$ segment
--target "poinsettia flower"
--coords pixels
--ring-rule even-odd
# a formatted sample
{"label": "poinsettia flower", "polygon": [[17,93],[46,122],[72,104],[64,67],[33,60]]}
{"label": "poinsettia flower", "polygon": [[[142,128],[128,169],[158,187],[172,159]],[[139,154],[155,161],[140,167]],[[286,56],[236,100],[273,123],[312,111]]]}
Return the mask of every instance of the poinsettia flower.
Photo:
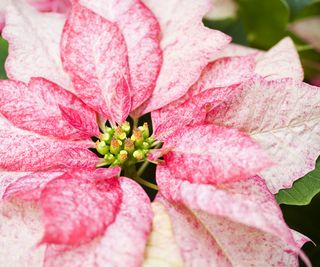
{"label": "poinsettia flower", "polygon": [[[70,4],[69,0],[19,0],[20,1],[24,1],[38,9],[39,11],[46,12],[54,12],[65,13],[70,8]],[[5,24],[5,20],[6,8],[13,2],[18,0],[2,0],[0,4],[0,31],[1,31]]]}
{"label": "poinsettia flower", "polygon": [[[298,261],[296,256],[298,249],[303,243],[299,243],[297,238],[306,239],[289,230],[282,219],[281,212],[272,195],[267,189],[265,184],[258,176],[243,181],[215,186],[194,184],[174,178],[167,167],[159,167],[157,173],[159,186],[163,188],[162,192],[164,196],[158,195],[155,203],[162,204],[171,220],[172,234],[181,256],[184,259],[186,266],[268,266],[298,266]],[[229,203],[237,203],[232,205]]]}
{"label": "poinsettia flower", "polygon": [[[176,127],[181,126],[171,121],[178,121],[182,110],[189,107],[191,112],[183,116],[183,121],[188,124],[195,124],[195,99],[202,97],[206,100],[211,97],[216,102],[208,101],[211,105],[206,105],[205,122],[237,128],[250,134],[265,150],[276,165],[260,174],[265,179],[270,190],[275,194],[279,189],[291,187],[294,181],[314,169],[316,160],[320,152],[319,139],[319,103],[320,93],[319,88],[302,82],[303,72],[299,58],[292,42],[289,38],[286,38],[266,53],[260,53],[242,48],[241,56],[226,57],[218,59],[208,65],[197,82],[192,86],[184,97],[157,111],[152,114],[155,132],[161,131],[163,136],[165,131],[169,133]],[[238,70],[241,63],[247,67],[247,72]],[[237,53],[239,49],[231,46],[231,53]],[[226,86],[223,90],[217,86]]]}
{"label": "poinsettia flower", "polygon": [[[265,179],[270,190],[276,192],[281,188],[290,187],[292,182],[312,169],[319,153],[319,106],[320,92],[318,88],[301,82],[303,73],[299,58],[291,40],[286,38],[266,53],[241,48],[242,56],[225,57],[208,64],[197,83],[192,86],[184,97],[159,110],[153,112],[152,116],[155,132],[166,144],[183,124],[194,125],[198,124],[196,108],[203,105],[202,98],[207,102],[205,114],[206,122],[234,127],[246,131],[261,144],[277,164],[263,172],[258,176],[244,181],[215,186],[182,181],[182,176],[189,177],[188,169],[179,171],[171,167],[171,160],[164,167],[158,166],[156,176],[161,195],[157,198],[167,209],[172,220],[173,234],[182,254],[174,260],[178,260],[180,256],[191,265],[211,266],[218,262],[227,266],[236,264],[249,265],[261,261],[260,266],[267,258],[270,265],[297,266],[297,262],[293,255],[296,234],[286,230],[289,239],[285,240],[282,230],[276,230],[270,216],[260,224],[258,216],[274,214],[280,228],[281,214],[274,200],[262,178]],[[190,254],[190,247],[183,255],[183,247],[186,243],[186,232],[195,232],[195,236],[199,237],[199,220],[207,239],[217,241],[216,247],[223,250],[216,253],[222,257],[213,260],[211,250],[206,256],[192,255],[188,260],[187,253]],[[279,247],[272,253],[275,244],[291,244],[289,256],[279,252]],[[203,254],[208,244],[200,248],[192,241],[193,250]],[[235,205],[225,206],[217,203],[219,199],[223,203],[239,203],[239,209]],[[266,208],[273,207],[274,211],[263,211],[262,203],[268,203]],[[264,239],[263,248],[256,249],[260,239]],[[242,210],[251,214],[255,214],[254,219],[244,214],[240,215]],[[288,152],[301,154],[298,158],[289,156]],[[241,63],[247,67],[247,71],[239,71]],[[161,156],[161,151],[157,151],[151,159]],[[247,239],[257,239],[251,247]],[[248,237],[248,228],[253,230],[252,236]],[[238,52],[238,47],[233,46],[231,52]],[[248,211],[258,204],[256,212]],[[204,261],[194,263],[200,258]],[[242,253],[245,246],[247,253]],[[244,231],[241,227],[249,227]],[[279,118],[274,114],[275,109]]]}
{"label": "poinsettia flower", "polygon": [[274,80],[282,78],[291,78],[302,81],[304,77],[303,68],[301,64],[300,59],[294,44],[290,37],[286,37],[280,41],[273,47],[267,52],[248,47],[247,47],[232,43],[230,44],[220,53],[219,58],[224,57],[246,56],[250,56],[254,58],[255,63],[254,70],[255,73],[269,80]]}
{"label": "poinsettia flower", "polygon": [[[319,141],[319,121],[318,117],[320,109],[319,102],[319,88],[302,82],[303,78],[303,70],[292,41],[286,38],[269,51],[258,57],[255,72],[261,77],[256,77],[242,85],[239,89],[237,97],[230,97],[224,104],[223,110],[218,108],[207,115],[207,121],[220,124],[227,125],[244,130],[260,143],[274,161],[278,163],[275,167],[261,174],[266,180],[269,188],[275,194],[279,189],[291,187],[294,181],[314,169],[316,160],[320,152]],[[232,109],[228,109],[229,101],[239,103],[242,107],[232,104]],[[249,122],[244,120],[249,111],[253,119]],[[247,109],[248,105],[255,111],[254,115]],[[261,95],[261,100],[256,100],[256,94]],[[275,93],[280,98],[274,99]],[[240,119],[234,124],[231,120],[236,120]],[[262,106],[259,101],[267,104]],[[225,117],[220,119],[220,114]],[[275,69],[279,72],[275,75]],[[230,112],[236,112],[232,116]],[[273,116],[276,111],[277,116]]]}
{"label": "poinsettia flower", "polygon": [[[173,12],[177,1],[169,1],[163,5],[155,1],[137,1],[114,1],[106,8],[104,1],[74,3],[65,23],[64,17],[51,14],[40,14],[26,6],[21,10],[14,5],[9,8],[4,36],[9,40],[10,54],[6,65],[8,75],[12,80],[0,82],[1,101],[0,162],[2,181],[1,195],[8,201],[14,198],[37,201],[38,205],[29,210],[35,219],[29,223],[24,205],[12,203],[5,204],[2,216],[11,231],[5,237],[10,241],[25,235],[28,249],[37,242],[45,247],[45,252],[27,255],[22,251],[21,258],[12,260],[20,263],[26,261],[52,266],[140,266],[145,258],[145,251],[151,252],[152,241],[147,243],[151,230],[152,213],[150,201],[137,182],[153,188],[157,187],[139,176],[150,159],[159,164],[156,178],[160,188],[158,199],[170,214],[172,205],[180,205],[182,209],[196,209],[203,220],[211,216],[226,217],[226,225],[220,237],[194,225],[183,224],[183,220],[198,222],[196,218],[184,214],[176,231],[182,233],[193,227],[199,228],[200,233],[191,231],[184,241],[179,238],[179,244],[172,246],[174,256],[179,264],[190,265],[194,262],[235,264],[239,261],[260,265],[255,259],[256,251],[250,244],[262,239],[267,249],[273,239],[279,249],[275,257],[291,265],[296,264],[301,243],[294,239],[294,235],[287,227],[268,189],[259,177],[248,179],[270,166],[271,162],[258,145],[249,135],[236,129],[207,123],[208,114],[229,99],[249,81],[254,80],[255,57],[251,56],[231,58],[208,64],[229,41],[228,37],[219,32],[204,28],[200,20],[209,8],[207,1],[182,1],[174,17],[166,16],[168,8]],[[43,29],[28,39],[22,34],[26,19],[33,28],[39,29],[50,23],[54,31],[49,33]],[[147,123],[138,127],[137,117],[149,111],[153,111],[154,133],[151,137]],[[250,234],[236,249],[229,244],[228,237],[234,234]],[[186,254],[195,236],[199,236],[200,254],[190,257]],[[32,234],[39,225],[37,211],[41,208],[42,236]],[[166,108],[178,105],[167,120],[160,120]],[[219,74],[221,63],[233,77],[229,81]],[[260,258],[265,260],[276,252],[271,248],[265,250]],[[215,69],[214,87],[206,68]],[[239,73],[234,70],[240,67],[243,59],[248,67]],[[21,218],[26,222],[22,230],[16,225]],[[129,114],[133,117],[132,125],[125,121]],[[220,253],[224,249],[232,251],[230,256]],[[127,178],[119,177],[120,169]],[[265,201],[264,210],[258,208]],[[30,67],[26,70],[21,61]],[[140,170],[135,168],[142,163]]]}

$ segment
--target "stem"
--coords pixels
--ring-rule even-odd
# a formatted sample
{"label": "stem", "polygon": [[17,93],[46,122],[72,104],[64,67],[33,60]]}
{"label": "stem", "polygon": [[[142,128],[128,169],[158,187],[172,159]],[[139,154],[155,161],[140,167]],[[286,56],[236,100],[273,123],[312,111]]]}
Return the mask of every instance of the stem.
{"label": "stem", "polygon": [[[140,177],[144,172],[150,163],[147,159],[141,166],[137,172],[137,176]],[[163,144],[159,141],[157,141],[153,144],[156,144],[154,148],[152,149],[157,149]],[[155,143],[158,142],[160,143]]]}
{"label": "stem", "polygon": [[97,163],[96,168],[98,168],[103,167],[108,165],[110,165],[105,162],[103,162],[98,164]]}
{"label": "stem", "polygon": [[311,45],[300,45],[296,47],[297,51],[300,52],[306,51],[314,49]]}
{"label": "stem", "polygon": [[124,170],[124,175],[127,177],[136,177],[137,175],[136,169],[135,165],[129,165],[131,166],[127,166]]}
{"label": "stem", "polygon": [[128,166],[125,170],[125,171],[124,175],[127,177],[130,177],[137,182],[141,184],[150,188],[158,191],[160,189],[157,186],[145,180],[140,177],[139,176],[136,171],[135,165],[130,165],[132,166]]}
{"label": "stem", "polygon": [[149,161],[145,161],[140,167],[138,171],[137,172],[137,176],[140,177],[144,172],[148,166],[150,162]]}
{"label": "stem", "polygon": [[146,186],[150,188],[158,191],[159,190],[158,186],[155,185],[137,176],[137,177],[132,178],[139,183]]}
{"label": "stem", "polygon": [[155,141],[153,145],[154,145],[156,146],[152,149],[157,149],[161,147],[162,143],[161,141],[156,141],[156,143]]}
{"label": "stem", "polygon": [[138,120],[140,119],[136,118],[133,118],[133,129],[137,128],[138,126]]}
{"label": "stem", "polygon": [[162,142],[158,140],[152,143],[152,147],[155,147],[152,149],[156,149],[160,147],[162,143]]}

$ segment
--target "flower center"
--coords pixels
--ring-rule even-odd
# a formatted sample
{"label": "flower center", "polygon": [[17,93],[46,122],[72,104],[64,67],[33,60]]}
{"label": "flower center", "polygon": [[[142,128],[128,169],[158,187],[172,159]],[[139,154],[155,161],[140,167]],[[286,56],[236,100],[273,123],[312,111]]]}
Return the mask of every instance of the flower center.
{"label": "flower center", "polygon": [[[148,154],[162,146],[162,142],[156,139],[151,135],[152,129],[146,122],[139,126],[138,125],[138,119],[134,119],[131,124],[127,121],[121,125],[117,126],[106,127],[106,123],[102,121],[98,120],[99,125],[101,132],[95,144],[94,152],[99,156],[100,161],[96,168],[102,167],[107,168],[109,167],[120,166],[122,171],[121,174],[132,179],[141,184],[151,199],[155,198],[155,193],[158,189],[155,179],[156,164],[162,161],[161,158],[157,159],[153,158],[148,160]],[[144,119],[151,121],[150,115],[146,115],[140,119]]]}
{"label": "flower center", "polygon": [[120,166],[124,169],[141,162],[145,162],[147,160],[147,156],[151,150],[156,148],[161,143],[151,136],[150,138],[150,133],[148,123],[144,123],[142,126],[136,127],[132,129],[129,122],[124,122],[121,126],[113,127],[106,127],[100,135],[98,141],[96,141],[96,149],[103,159],[97,167],[111,166]]}

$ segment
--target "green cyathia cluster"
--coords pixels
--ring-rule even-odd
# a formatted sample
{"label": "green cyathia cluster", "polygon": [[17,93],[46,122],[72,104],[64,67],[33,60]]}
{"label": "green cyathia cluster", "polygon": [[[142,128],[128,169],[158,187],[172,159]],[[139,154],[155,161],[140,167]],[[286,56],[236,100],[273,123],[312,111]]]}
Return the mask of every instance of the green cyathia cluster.
{"label": "green cyathia cluster", "polygon": [[126,122],[120,126],[116,127],[107,127],[104,133],[100,134],[99,140],[96,143],[96,149],[104,158],[104,162],[98,165],[103,166],[110,165],[112,166],[121,165],[131,165],[145,160],[148,153],[153,146],[155,142],[154,138],[150,137],[149,127],[147,123],[145,123],[141,126],[132,130],[131,133],[131,128],[129,122]]}

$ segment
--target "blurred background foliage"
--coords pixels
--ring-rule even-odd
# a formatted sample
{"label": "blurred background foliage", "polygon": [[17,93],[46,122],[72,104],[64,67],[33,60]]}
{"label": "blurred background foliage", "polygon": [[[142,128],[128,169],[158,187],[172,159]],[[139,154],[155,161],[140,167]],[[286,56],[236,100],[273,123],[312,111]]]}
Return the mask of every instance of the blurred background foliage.
{"label": "blurred background foliage", "polygon": [[[234,0],[231,12],[227,10],[226,14],[219,14],[214,19],[208,15],[204,20],[204,24],[208,27],[220,30],[233,37],[233,42],[244,45],[264,50],[268,50],[270,48],[284,37],[289,36],[294,40],[304,68],[306,81],[310,82],[316,77],[320,77],[320,53],[315,50],[310,44],[306,43],[296,35],[290,31],[290,25],[294,22],[309,17],[320,16],[320,0]],[[320,176],[320,159],[318,159],[316,169],[294,183],[293,188],[286,190],[281,190],[276,196],[277,201],[281,206],[286,221],[290,227],[310,237],[316,244],[320,245]],[[304,246],[304,250],[311,260],[314,266],[320,266],[320,248],[309,243]],[[8,44],[4,39],[0,38],[0,79],[6,79],[4,63],[8,53]],[[222,2],[232,2],[232,0],[214,0]],[[304,266],[302,262],[300,266]]]}

